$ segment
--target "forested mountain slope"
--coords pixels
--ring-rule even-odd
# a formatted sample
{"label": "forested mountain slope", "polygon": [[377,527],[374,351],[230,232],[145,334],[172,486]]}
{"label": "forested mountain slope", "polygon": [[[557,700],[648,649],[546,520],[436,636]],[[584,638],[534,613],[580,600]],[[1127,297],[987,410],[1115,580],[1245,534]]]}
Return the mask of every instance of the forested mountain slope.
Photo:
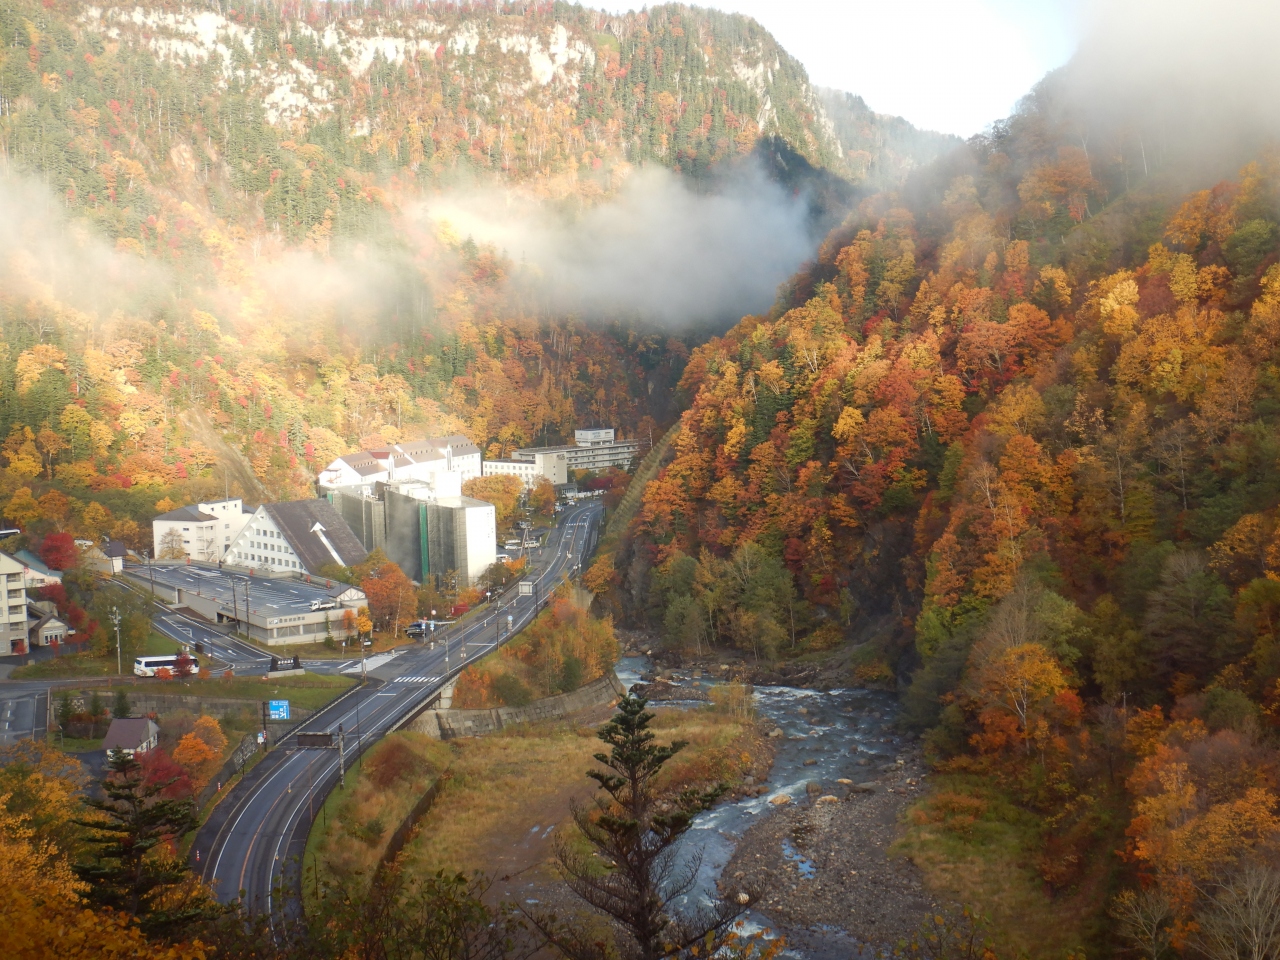
{"label": "forested mountain slope", "polygon": [[518,251],[485,248],[427,211],[426,202],[468,191],[512,190],[570,215],[613,195],[644,166],[666,168],[708,185],[760,145],[764,169],[823,206],[846,201],[839,144],[802,69],[754,20],[675,5],[618,17],[563,4],[111,3],[17,0],[0,9],[0,151],[6,180],[3,280],[0,290],[0,424],[6,467],[0,501],[55,492],[52,518],[17,507],[7,513],[90,533],[81,514],[95,500],[121,516],[144,520],[160,496],[193,497],[244,471],[242,463],[216,465],[219,434],[225,436],[271,496],[305,493],[317,465],[353,447],[429,431],[463,431],[496,455],[522,444],[561,440],[576,424],[604,422],[643,436],[675,415],[671,393],[690,348],[706,336],[685,324],[672,330],[627,314],[584,316],[556,308],[515,278],[535,276]]}
{"label": "forested mountain slope", "polygon": [[[1246,896],[1237,868],[1266,862],[1278,839],[1275,725],[1280,707],[1280,526],[1280,156],[1261,152],[1225,181],[1196,184],[1206,165],[1189,161],[1195,130],[1157,140],[1148,128],[1079,111],[1059,77],[1044,82],[1010,119],[892,190],[871,197],[824,243],[816,265],[796,276],[771,314],[751,317],[692,353],[680,387],[691,400],[669,464],[649,487],[631,533],[599,560],[587,579],[623,615],[652,624],[684,650],[729,644],[765,660],[855,643],[854,679],[902,685],[908,722],[930,731],[930,749],[942,770],[982,778],[956,781],[965,797],[918,816],[962,835],[981,813],[1012,802],[1035,824],[1027,855],[1052,892],[1080,890],[1095,936],[1141,935],[1141,922],[1175,942]],[[1141,875],[1145,892],[1119,906],[1111,923],[1103,890]]]}
{"label": "forested mountain slope", "polygon": [[817,92],[841,147],[843,169],[851,180],[880,190],[898,186],[909,172],[961,147],[963,142],[959,137],[916,128],[903,118],[879,114],[870,109],[863,99],[856,94],[820,87]]}

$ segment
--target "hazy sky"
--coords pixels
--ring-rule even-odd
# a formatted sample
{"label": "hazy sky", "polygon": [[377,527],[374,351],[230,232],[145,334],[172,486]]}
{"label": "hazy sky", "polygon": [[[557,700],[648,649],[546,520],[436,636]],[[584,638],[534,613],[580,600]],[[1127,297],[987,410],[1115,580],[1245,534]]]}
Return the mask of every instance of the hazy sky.
{"label": "hazy sky", "polygon": [[[1064,63],[1075,49],[1078,31],[1074,0],[696,0],[697,5],[746,14],[759,20],[807,69],[813,82],[858,94],[876,111],[903,116],[916,126],[969,136],[1010,113],[1017,100],[1048,71]],[[602,6],[616,10],[635,9],[643,4],[606,0]]]}

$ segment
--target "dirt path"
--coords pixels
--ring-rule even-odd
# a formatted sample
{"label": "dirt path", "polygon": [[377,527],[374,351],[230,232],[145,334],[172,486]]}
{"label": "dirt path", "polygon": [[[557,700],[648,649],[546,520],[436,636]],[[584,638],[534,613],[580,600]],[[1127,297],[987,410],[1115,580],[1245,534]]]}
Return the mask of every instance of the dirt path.
{"label": "dirt path", "polygon": [[905,809],[923,793],[924,768],[916,750],[903,753],[903,765],[887,764],[879,771],[868,772],[865,783],[845,790],[843,798],[781,807],[750,829],[739,844],[724,876],[763,895],[757,909],[808,958],[849,957],[861,946],[891,945],[915,932],[926,915],[938,910],[938,905],[924,889],[919,870],[906,858],[891,854]]}
{"label": "dirt path", "polygon": [[228,472],[232,481],[240,486],[243,498],[253,501],[266,499],[267,492],[255,475],[251,466],[241,454],[228,444],[210,420],[206,411],[198,407],[191,407],[179,413],[179,419],[195,439],[212,450],[217,456],[219,465]]}

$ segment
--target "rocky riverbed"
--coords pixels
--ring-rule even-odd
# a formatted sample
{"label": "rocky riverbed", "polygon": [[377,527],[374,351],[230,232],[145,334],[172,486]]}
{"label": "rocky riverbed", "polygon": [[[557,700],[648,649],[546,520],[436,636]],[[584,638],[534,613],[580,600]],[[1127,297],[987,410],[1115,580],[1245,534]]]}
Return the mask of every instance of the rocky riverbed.
{"label": "rocky riverbed", "polygon": [[893,760],[854,768],[855,782],[820,785],[822,791],[801,801],[778,804],[749,827],[738,842],[722,877],[722,886],[759,891],[762,899],[756,906],[757,921],[785,935],[790,952],[815,960],[845,958],[888,947],[915,932],[926,915],[937,911],[938,905],[924,889],[918,870],[906,858],[890,853],[905,810],[923,791],[925,771],[917,749],[911,745]]}
{"label": "rocky riverbed", "polygon": [[[767,928],[786,938],[785,955],[813,960],[833,960],[881,953],[917,931],[923,920],[941,906],[925,890],[919,871],[907,858],[891,853],[907,810],[925,790],[927,772],[917,742],[895,730],[896,699],[884,691],[829,687],[819,668],[796,684],[756,685],[755,705],[774,745],[774,763],[766,776],[749,781],[716,807],[697,818],[685,844],[702,857],[697,895],[706,898],[713,889],[728,897],[747,889],[760,897],[747,918],[752,929]],[[743,664],[656,664],[638,656],[619,663],[619,678],[660,702],[697,704],[715,683],[742,675]]]}

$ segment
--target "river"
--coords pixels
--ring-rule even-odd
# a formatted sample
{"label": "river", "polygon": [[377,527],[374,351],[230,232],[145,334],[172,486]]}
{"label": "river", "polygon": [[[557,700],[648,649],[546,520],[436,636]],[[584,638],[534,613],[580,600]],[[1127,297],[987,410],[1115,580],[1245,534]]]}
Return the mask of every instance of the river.
{"label": "river", "polygon": [[[774,686],[754,688],[755,707],[768,729],[781,729],[783,736],[774,738],[775,756],[767,781],[768,791],[761,796],[725,801],[697,817],[684,842],[687,854],[702,856],[697,882],[689,897],[700,903],[709,902],[741,836],[759,819],[775,807],[771,801],[784,793],[794,802],[807,799],[809,783],[819,783],[823,795],[842,791],[838,780],[865,781],[876,766],[895,759],[907,742],[890,728],[897,708],[895,696],[885,692],[856,689],[819,690]],[[652,669],[646,657],[621,658],[616,667],[617,676],[628,689]],[[813,868],[798,851],[784,843],[780,854],[797,863],[799,877],[812,876]],[[716,680],[694,678],[675,670],[671,682],[684,686],[712,686]],[[764,914],[754,910],[747,918],[748,929],[776,928]],[[696,701],[675,701],[661,705],[697,705]],[[783,954],[794,957],[803,955],[788,948]]]}

